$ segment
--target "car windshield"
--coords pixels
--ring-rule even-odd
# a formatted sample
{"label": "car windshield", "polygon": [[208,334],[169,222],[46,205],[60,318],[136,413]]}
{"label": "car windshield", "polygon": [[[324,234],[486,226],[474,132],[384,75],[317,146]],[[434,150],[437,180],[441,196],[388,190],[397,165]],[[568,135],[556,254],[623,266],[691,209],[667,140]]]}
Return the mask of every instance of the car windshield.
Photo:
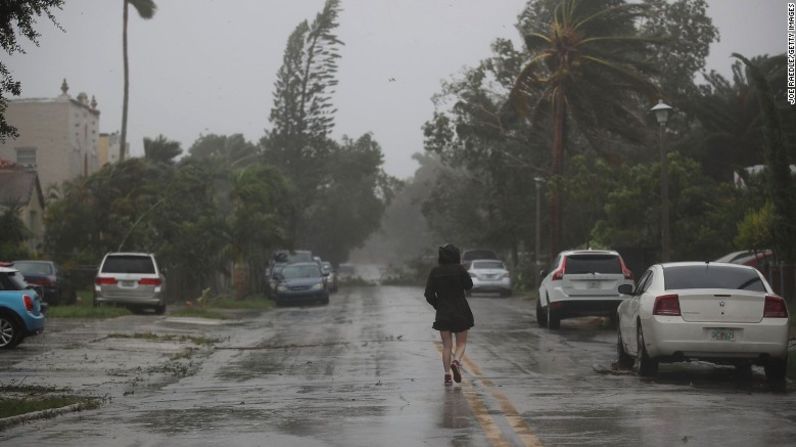
{"label": "car windshield", "polygon": [[705,264],[704,265],[664,267],[664,285],[666,290],[687,289],[732,289],[765,292],[767,291],[757,272],[753,269]]}
{"label": "car windshield", "polygon": [[571,255],[566,258],[566,263],[565,274],[585,274],[590,273],[613,274],[622,274],[621,266],[619,259],[616,255]]}
{"label": "car windshield", "polygon": [[286,279],[317,278],[321,276],[319,268],[315,265],[293,265],[285,267],[282,271],[282,276]]}
{"label": "car windshield", "polygon": [[155,267],[151,257],[147,256],[123,255],[115,255],[113,256],[108,256],[105,261],[102,268],[102,273],[119,273],[142,274],[155,274]]}
{"label": "car windshield", "polygon": [[13,262],[14,267],[24,274],[43,275],[49,275],[53,273],[53,268],[51,264],[47,262],[40,262],[18,261]]}
{"label": "car windshield", "polygon": [[500,261],[473,261],[471,269],[505,269],[504,264]]}
{"label": "car windshield", "polygon": [[4,272],[0,274],[0,290],[24,290],[30,287],[25,281],[22,275],[18,272]]}

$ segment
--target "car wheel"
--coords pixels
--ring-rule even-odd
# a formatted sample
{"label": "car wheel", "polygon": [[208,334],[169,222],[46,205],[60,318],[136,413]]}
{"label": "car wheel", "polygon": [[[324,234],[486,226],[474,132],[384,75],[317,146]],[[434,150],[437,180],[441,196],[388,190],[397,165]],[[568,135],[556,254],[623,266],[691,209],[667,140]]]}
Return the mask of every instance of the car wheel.
{"label": "car wheel", "polygon": [[166,304],[164,303],[165,304],[158,305],[154,307],[154,310],[155,314],[159,315],[163,315],[165,313],[166,309]]}
{"label": "car wheel", "polygon": [[769,359],[767,363],[764,365],[764,369],[766,377],[769,382],[781,382],[785,380],[787,369],[787,359]]}
{"label": "car wheel", "polygon": [[618,328],[618,320],[619,322],[618,314],[616,312],[609,314],[609,318],[608,323],[610,328]]}
{"label": "car wheel", "polygon": [[551,307],[551,303],[548,303],[546,310],[547,323],[547,327],[552,330],[558,330],[560,327],[560,317],[557,311]]}
{"label": "car wheel", "polygon": [[645,347],[642,328],[639,323],[637,331],[638,355],[639,375],[643,377],[651,377],[657,375],[658,365],[658,361],[649,357]]}
{"label": "car wheel", "polygon": [[537,322],[540,327],[546,327],[547,325],[546,315],[544,310],[541,305],[541,299],[537,299],[536,308],[536,318]]}
{"label": "car wheel", "polygon": [[617,345],[618,367],[625,369],[631,369],[634,363],[634,359],[625,351],[624,346],[622,340],[621,327],[620,329],[617,324]]}
{"label": "car wheel", "polygon": [[22,328],[20,323],[14,318],[5,314],[0,314],[0,349],[9,349],[18,345],[24,337],[22,334]]}

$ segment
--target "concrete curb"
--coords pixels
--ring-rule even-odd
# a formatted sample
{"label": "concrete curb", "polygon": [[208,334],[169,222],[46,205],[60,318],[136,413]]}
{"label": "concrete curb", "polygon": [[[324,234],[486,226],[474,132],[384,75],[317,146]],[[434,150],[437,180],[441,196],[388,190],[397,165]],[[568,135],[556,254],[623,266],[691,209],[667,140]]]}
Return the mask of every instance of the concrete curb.
{"label": "concrete curb", "polygon": [[83,402],[79,403],[73,404],[67,406],[49,409],[17,415],[0,419],[0,432],[17,425],[34,420],[51,418],[70,412],[78,412],[88,407],[87,403]]}

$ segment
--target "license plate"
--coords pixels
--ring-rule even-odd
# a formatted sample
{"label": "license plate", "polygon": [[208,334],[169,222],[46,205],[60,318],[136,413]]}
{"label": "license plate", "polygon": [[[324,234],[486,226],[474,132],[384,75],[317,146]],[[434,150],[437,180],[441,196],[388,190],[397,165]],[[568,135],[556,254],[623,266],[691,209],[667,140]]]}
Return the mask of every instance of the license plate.
{"label": "license plate", "polygon": [[722,328],[710,329],[710,336],[711,340],[715,341],[719,341],[734,342],[735,340],[735,331],[732,329]]}
{"label": "license plate", "polygon": [[135,281],[123,280],[124,281],[120,281],[120,285],[123,287],[134,287],[135,285]]}

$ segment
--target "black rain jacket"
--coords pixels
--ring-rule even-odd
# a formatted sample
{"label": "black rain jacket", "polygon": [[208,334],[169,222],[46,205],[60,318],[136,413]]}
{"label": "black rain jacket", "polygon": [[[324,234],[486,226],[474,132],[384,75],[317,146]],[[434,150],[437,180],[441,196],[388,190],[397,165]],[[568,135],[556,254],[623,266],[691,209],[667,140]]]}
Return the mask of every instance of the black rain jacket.
{"label": "black rain jacket", "polygon": [[436,311],[435,321],[433,325],[434,329],[442,331],[461,332],[474,326],[474,317],[465,296],[465,291],[470,290],[473,286],[472,280],[465,268],[460,263],[460,255],[458,249],[452,245],[448,244],[439,248],[439,265],[432,269],[428,278],[424,295],[428,303],[434,307]]}

